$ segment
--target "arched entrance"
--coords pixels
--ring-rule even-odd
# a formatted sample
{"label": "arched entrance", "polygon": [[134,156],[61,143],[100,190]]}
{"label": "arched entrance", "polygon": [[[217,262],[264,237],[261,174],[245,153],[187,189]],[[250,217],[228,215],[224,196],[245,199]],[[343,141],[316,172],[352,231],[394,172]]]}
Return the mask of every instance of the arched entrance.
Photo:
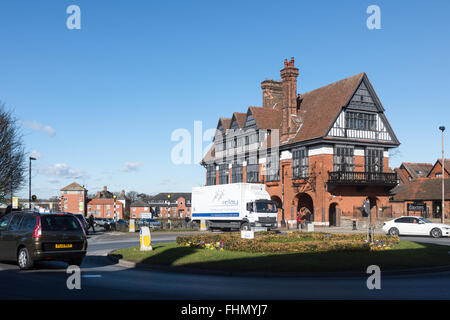
{"label": "arched entrance", "polygon": [[282,203],[281,199],[277,196],[271,196],[271,200],[275,202],[277,207],[277,221],[282,221]]}
{"label": "arched entrance", "polygon": [[296,195],[297,203],[297,212],[300,212],[301,215],[306,217],[306,218],[309,222],[313,222],[314,220],[314,209],[313,200],[311,196],[309,194],[305,193],[300,193]]}
{"label": "arched entrance", "polygon": [[338,225],[337,216],[337,203],[331,203],[329,207],[329,213],[328,211],[329,221],[329,226],[336,226]]}

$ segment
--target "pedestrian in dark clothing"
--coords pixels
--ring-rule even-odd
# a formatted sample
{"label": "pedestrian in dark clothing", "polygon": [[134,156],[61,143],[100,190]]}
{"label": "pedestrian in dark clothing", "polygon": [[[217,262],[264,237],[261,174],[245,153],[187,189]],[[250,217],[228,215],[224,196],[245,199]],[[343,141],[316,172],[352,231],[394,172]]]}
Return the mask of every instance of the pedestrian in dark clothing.
{"label": "pedestrian in dark clothing", "polygon": [[186,228],[188,228],[190,220],[189,216],[186,216],[185,219],[186,224]]}
{"label": "pedestrian in dark clothing", "polygon": [[88,221],[89,221],[89,225],[92,229],[95,234],[94,222],[94,218],[92,214],[91,214]]}

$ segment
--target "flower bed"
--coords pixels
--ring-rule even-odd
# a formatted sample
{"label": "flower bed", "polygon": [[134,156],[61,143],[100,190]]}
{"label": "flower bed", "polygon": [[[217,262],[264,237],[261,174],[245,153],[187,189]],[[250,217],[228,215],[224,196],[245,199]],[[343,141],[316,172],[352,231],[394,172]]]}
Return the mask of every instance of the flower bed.
{"label": "flower bed", "polygon": [[291,253],[331,252],[334,251],[356,251],[387,250],[393,248],[400,238],[383,235],[375,235],[375,241],[371,243],[366,242],[366,234],[335,234],[315,232],[311,233],[307,233],[291,232],[287,234],[277,234],[273,232],[257,232],[254,239],[241,239],[240,233],[210,234],[206,234],[177,237],[177,241],[178,245],[209,249],[250,252],[268,252]]}

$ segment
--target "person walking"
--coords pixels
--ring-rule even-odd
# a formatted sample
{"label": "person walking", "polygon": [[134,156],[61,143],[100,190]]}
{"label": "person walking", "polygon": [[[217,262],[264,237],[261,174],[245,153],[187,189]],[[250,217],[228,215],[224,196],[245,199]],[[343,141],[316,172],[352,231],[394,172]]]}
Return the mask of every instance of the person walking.
{"label": "person walking", "polygon": [[303,223],[302,216],[300,211],[298,211],[297,216],[297,229],[299,229],[299,227],[303,225]]}
{"label": "person walking", "polygon": [[186,228],[190,227],[189,226],[190,219],[188,215],[186,215],[185,220],[186,224]]}
{"label": "person walking", "polygon": [[89,221],[89,227],[92,228],[92,229],[95,234],[94,222],[94,218],[92,214],[89,216],[88,223]]}

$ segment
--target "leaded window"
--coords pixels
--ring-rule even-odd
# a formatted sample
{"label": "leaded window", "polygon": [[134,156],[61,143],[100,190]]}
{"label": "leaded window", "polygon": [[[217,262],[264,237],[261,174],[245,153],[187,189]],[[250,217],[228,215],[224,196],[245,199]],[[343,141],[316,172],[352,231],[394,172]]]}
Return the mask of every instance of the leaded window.
{"label": "leaded window", "polygon": [[278,152],[273,152],[275,153],[272,153],[267,156],[266,171],[266,180],[269,181],[279,181],[280,179],[279,155]]}
{"label": "leaded window", "polygon": [[228,182],[228,173],[229,175],[228,168],[228,164],[224,163],[226,164],[220,164],[219,167],[219,184],[227,184]]}
{"label": "leaded window", "polygon": [[247,183],[258,183],[259,181],[259,168],[258,159],[256,156],[248,157],[246,169],[247,171]]}
{"label": "leaded window", "polygon": [[368,148],[366,149],[365,162],[365,170],[368,172],[383,172],[383,149]]}
{"label": "leaded window", "polygon": [[207,185],[215,185],[216,183],[216,166],[213,164],[207,166]]}
{"label": "leaded window", "polygon": [[333,165],[333,171],[338,172],[353,172],[354,170],[354,148],[351,146],[335,146],[334,150]]}
{"label": "leaded window", "polygon": [[232,166],[232,183],[236,183],[243,182],[243,170],[242,161],[235,161]]}
{"label": "leaded window", "polygon": [[376,130],[376,114],[372,114],[359,112],[346,112],[345,117],[346,128],[349,129],[363,130],[374,131]]}
{"label": "leaded window", "polygon": [[292,153],[293,173],[293,178],[295,179],[306,178],[309,176],[309,164],[308,160],[307,149],[304,147],[301,148],[293,149]]}

